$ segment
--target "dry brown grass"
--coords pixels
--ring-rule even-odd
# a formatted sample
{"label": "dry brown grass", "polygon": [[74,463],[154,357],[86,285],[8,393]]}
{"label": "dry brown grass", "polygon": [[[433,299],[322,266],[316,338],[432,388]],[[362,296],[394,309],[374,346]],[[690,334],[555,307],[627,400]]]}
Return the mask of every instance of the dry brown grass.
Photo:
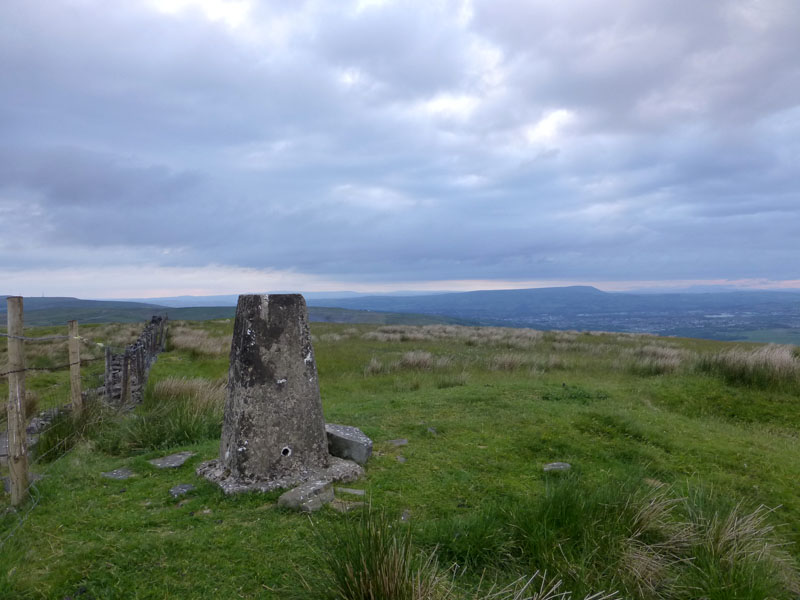
{"label": "dry brown grass", "polygon": [[404,353],[401,357],[399,363],[400,367],[408,369],[423,370],[431,370],[435,366],[436,362],[432,354],[428,352],[419,350],[415,350]]}
{"label": "dry brown grass", "polygon": [[764,387],[800,384],[800,361],[795,354],[793,346],[785,345],[768,344],[751,350],[740,348],[710,355],[701,356],[697,362],[697,368],[702,371],[720,375],[731,383]]}
{"label": "dry brown grass", "polygon": [[199,412],[222,410],[225,400],[225,381],[212,381],[201,378],[186,378],[170,377],[157,382],[154,387],[153,396],[158,398],[160,402],[169,403],[186,402]]}
{"label": "dry brown grass", "polygon": [[542,332],[537,330],[494,327],[472,327],[449,325],[430,325],[426,326],[385,326],[363,334],[362,339],[386,342],[451,340],[462,341],[469,346],[496,346],[509,348],[528,349],[544,336]]}
{"label": "dry brown grass", "polygon": [[656,375],[676,372],[684,364],[691,355],[685,351],[670,344],[663,344],[650,343],[625,349],[620,352],[619,359],[616,363],[618,367],[629,370],[635,373],[645,375]]}
{"label": "dry brown grass", "polygon": [[383,363],[375,357],[372,357],[370,361],[364,368],[364,375],[369,376],[384,373],[387,371]]}
{"label": "dry brown grass", "polygon": [[232,338],[228,335],[222,336],[213,336],[207,331],[176,324],[171,326],[169,332],[169,345],[171,349],[188,351],[206,355],[224,355],[230,352]]}

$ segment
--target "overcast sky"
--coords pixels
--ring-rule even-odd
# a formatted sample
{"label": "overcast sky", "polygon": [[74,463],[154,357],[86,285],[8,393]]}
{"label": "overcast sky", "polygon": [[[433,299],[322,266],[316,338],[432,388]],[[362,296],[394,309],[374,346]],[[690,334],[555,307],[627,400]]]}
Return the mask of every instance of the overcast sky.
{"label": "overcast sky", "polygon": [[287,290],[453,290],[585,284],[611,289],[715,283],[754,287],[800,287],[800,3],[796,0],[503,0],[293,1],[156,0],[1,0],[0,5],[0,293],[92,297],[135,297]]}

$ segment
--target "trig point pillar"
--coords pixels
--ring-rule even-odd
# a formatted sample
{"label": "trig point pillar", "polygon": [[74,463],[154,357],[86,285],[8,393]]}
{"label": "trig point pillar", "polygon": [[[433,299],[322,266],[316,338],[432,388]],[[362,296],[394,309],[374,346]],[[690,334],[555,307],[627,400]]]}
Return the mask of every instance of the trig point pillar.
{"label": "trig point pillar", "polygon": [[238,300],[230,358],[229,376],[219,458],[199,466],[198,474],[218,483],[227,492],[284,488],[315,479],[338,481],[355,479],[364,472],[357,464],[329,455],[305,300],[300,294],[282,295],[241,295]]}

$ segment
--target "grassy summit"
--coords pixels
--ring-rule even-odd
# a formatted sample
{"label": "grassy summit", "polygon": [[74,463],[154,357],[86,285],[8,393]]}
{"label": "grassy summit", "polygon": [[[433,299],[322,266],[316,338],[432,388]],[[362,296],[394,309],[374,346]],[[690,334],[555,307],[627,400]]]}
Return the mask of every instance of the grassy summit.
{"label": "grassy summit", "polygon": [[[194,465],[217,455],[232,321],[172,323],[168,350],[154,365],[145,402],[127,418],[101,415],[65,457],[36,467],[47,475],[37,486],[38,505],[0,550],[0,588],[15,598],[290,598],[554,598],[564,591],[579,599],[598,592],[633,598],[796,598],[800,531],[800,450],[798,446],[800,365],[795,348],[634,335],[429,325],[421,327],[312,324],[326,421],[358,426],[376,442],[365,479],[352,486],[366,490],[371,507],[344,516],[327,507],[310,518],[275,508],[276,494],[225,497],[216,487],[194,476]],[[156,471],[146,460],[183,449],[199,455],[179,470]],[[126,466],[137,474],[127,481],[106,480],[99,473]],[[542,466],[558,460],[572,464],[570,472],[545,473]],[[16,514],[0,518],[0,540],[19,522]],[[169,489],[184,482],[197,488],[182,498],[171,498]],[[406,437],[405,447],[388,443]]]}

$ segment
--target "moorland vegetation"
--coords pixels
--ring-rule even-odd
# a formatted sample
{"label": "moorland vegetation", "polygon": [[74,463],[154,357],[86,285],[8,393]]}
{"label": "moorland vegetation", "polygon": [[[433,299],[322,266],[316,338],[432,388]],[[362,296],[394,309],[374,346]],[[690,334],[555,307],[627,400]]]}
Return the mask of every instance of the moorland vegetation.
{"label": "moorland vegetation", "polygon": [[[132,413],[120,416],[96,405],[78,422],[66,416],[40,440],[36,452],[57,449],[35,467],[46,472],[30,504],[0,517],[0,588],[13,598],[272,598],[419,599],[629,598],[790,599],[800,594],[797,564],[800,535],[800,450],[798,446],[800,361],[796,347],[729,343],[631,334],[449,326],[312,325],[325,421],[359,426],[376,444],[364,479],[349,486],[366,490],[367,505],[344,515],[328,507],[310,517],[276,508],[277,493],[229,496],[193,474],[194,466],[218,453],[232,321],[172,322],[167,350],[154,365],[143,403]],[[65,374],[37,372],[30,377],[31,407],[56,402],[42,392]],[[147,460],[181,449],[198,454],[178,470],[156,470]],[[59,364],[61,349],[30,346],[30,362]],[[128,325],[97,328],[90,337],[123,341],[133,333]],[[137,474],[124,482],[103,478],[100,473],[124,466]],[[177,483],[192,483],[196,489],[177,499],[168,493]],[[568,472],[545,472],[542,466],[559,460],[573,465]],[[409,440],[403,447],[388,443],[400,437]]]}

